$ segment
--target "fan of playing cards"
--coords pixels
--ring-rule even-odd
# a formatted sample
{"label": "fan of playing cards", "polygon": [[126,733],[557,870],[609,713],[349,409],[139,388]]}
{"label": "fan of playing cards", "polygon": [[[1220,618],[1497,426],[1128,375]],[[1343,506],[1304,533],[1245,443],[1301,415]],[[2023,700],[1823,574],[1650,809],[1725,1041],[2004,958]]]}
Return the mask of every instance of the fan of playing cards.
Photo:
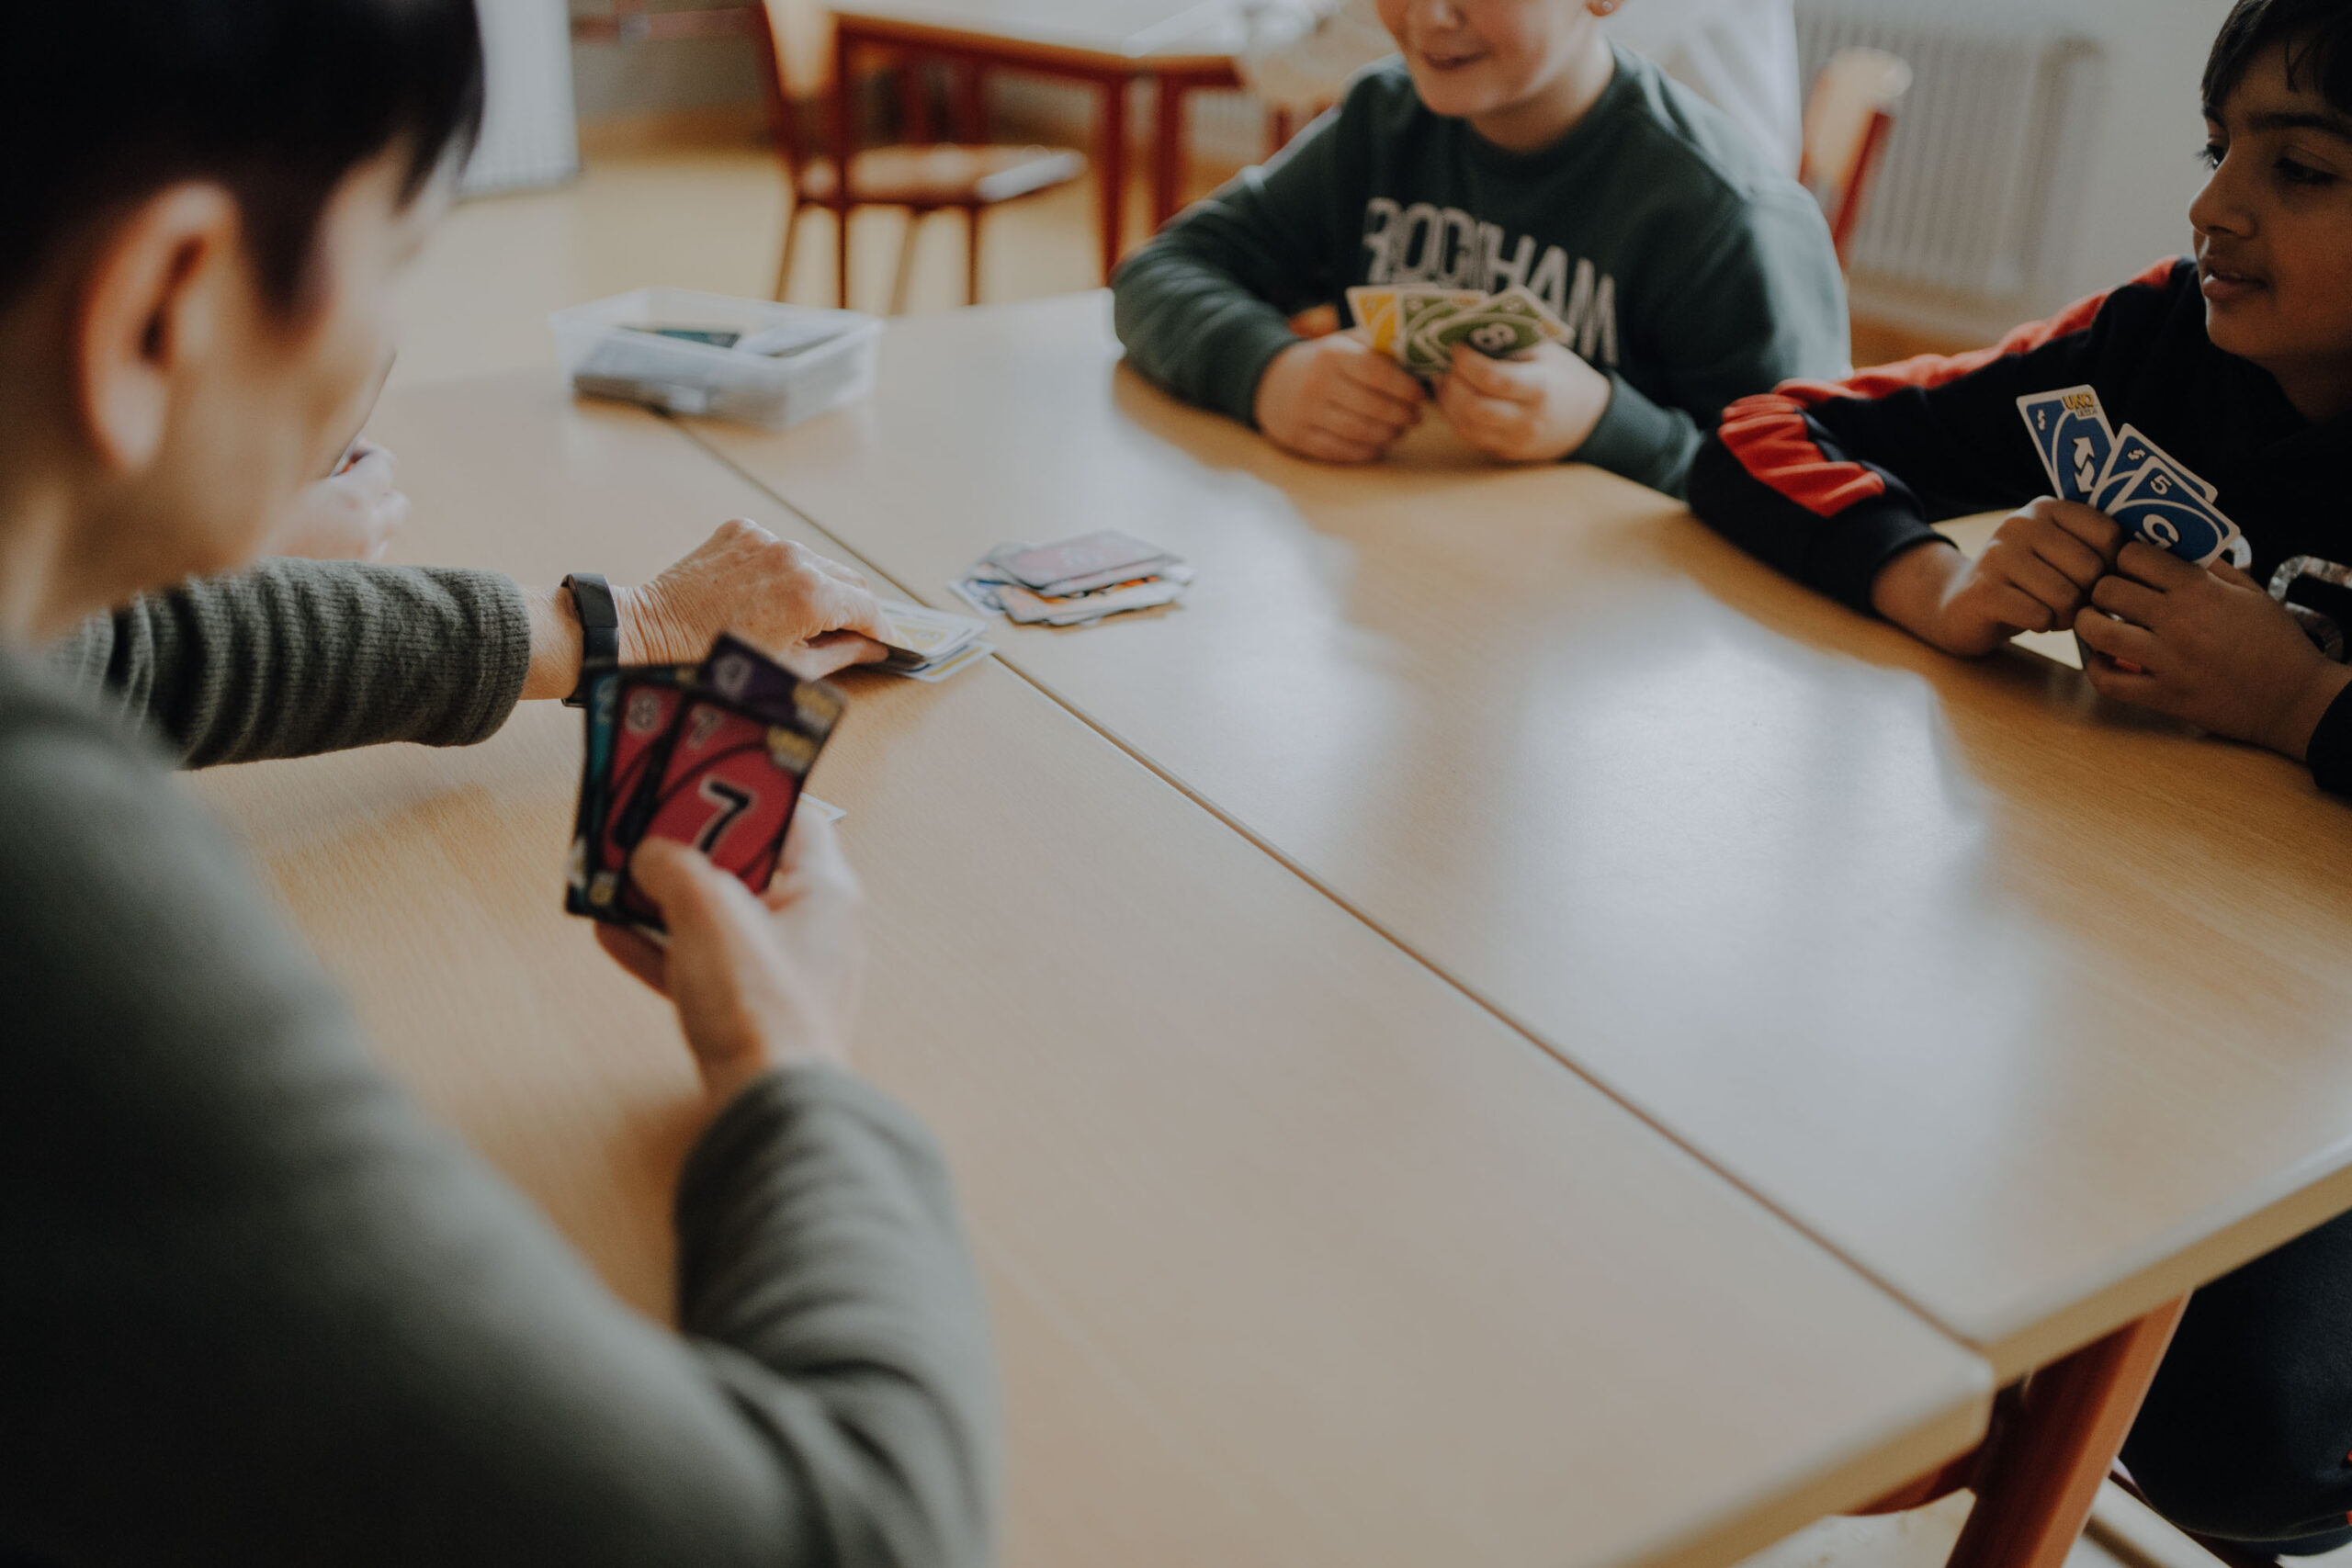
{"label": "fan of playing cards", "polygon": [[1160,547],[1114,530],[1107,530],[1048,545],[1006,544],[993,549],[950,587],[975,608],[1004,615],[1017,623],[1067,627],[1093,625],[1108,616],[1179,603],[1194,574],[1182,559]]}
{"label": "fan of playing cards", "polygon": [[1516,286],[1496,294],[1440,288],[1358,287],[1348,289],[1346,297],[1359,333],[1375,351],[1394,357],[1408,370],[1421,376],[1441,374],[1451,368],[1453,346],[1461,343],[1491,358],[1507,358],[1527,351],[1546,341],[1566,341],[1570,330],[1539,297],[1523,287]]}
{"label": "fan of playing cards", "polygon": [[807,775],[846,706],[842,693],[822,682],[805,682],[748,644],[722,635],[702,664],[605,668],[585,680],[586,743],[565,904],[571,913],[656,932],[663,929],[659,912],[630,884],[627,869],[635,848],[650,838],[689,844],[757,892],[763,892],[774,873]]}
{"label": "fan of playing cards", "polygon": [[2165,452],[2128,423],[2118,433],[2109,424],[2096,391],[2087,385],[2018,398],[2018,405],[2058,498],[2092,505],[2122,526],[2127,535],[2203,567],[2228,553],[2241,568],[2250,560],[2250,551],[2236,525],[2217,508],[2217,490]]}

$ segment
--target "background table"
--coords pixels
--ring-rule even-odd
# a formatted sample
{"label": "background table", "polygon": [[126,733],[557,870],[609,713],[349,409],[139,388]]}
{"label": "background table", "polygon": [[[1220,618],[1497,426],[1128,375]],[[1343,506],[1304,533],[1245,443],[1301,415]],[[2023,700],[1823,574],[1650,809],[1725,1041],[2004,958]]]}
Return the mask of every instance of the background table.
{"label": "background table", "polygon": [[1121,368],[1102,295],[893,324],[874,401],[781,438],[711,423],[695,434],[935,604],[956,604],[942,584],[993,544],[1120,526],[1182,552],[1200,575],[1182,609],[1075,633],[1009,628],[1002,657],[1504,1019],[1609,1089],[1988,1357],[2005,1380],[2123,1324],[2352,1203],[2352,814],[2290,762],[2098,702],[2076,673],[2021,653],[1963,663],[1838,607],[1751,562],[1666,500],[1589,469],[1493,468],[1432,430],[1388,465],[1353,471],[1294,461],[1227,420],[1177,405]]}
{"label": "background table", "polygon": [[[1177,210],[1183,166],[1185,102],[1193,90],[1238,86],[1231,58],[1242,40],[1238,6],[1229,0],[851,0],[831,7],[837,23],[835,82],[855,82],[854,54],[870,45],[932,56],[972,69],[1008,68],[1069,78],[1095,86],[1098,94],[1097,164],[1103,275],[1106,282],[1122,254],[1127,163],[1127,88],[1141,76],[1155,81],[1158,107],[1152,190],[1152,221],[1156,227]],[[845,141],[845,124],[835,130],[836,147]]]}
{"label": "background table", "polygon": [[[1009,1565],[1585,1564],[1722,1562],[1966,1445],[1985,1417],[1985,1368],[999,665],[934,686],[854,677],[852,713],[813,782],[850,813],[842,832],[868,885],[875,957],[861,1066],[932,1122],[958,1169],[1005,1356],[1012,1458]],[[547,703],[526,708],[488,745],[448,752],[405,747],[212,772],[194,783],[246,836],[399,1072],[552,1213],[624,1295],[656,1317],[669,1312],[666,1203],[698,1098],[666,1009],[608,964],[558,900],[578,758],[576,716]],[[572,405],[535,374],[419,389],[390,398],[372,433],[396,449],[415,510],[402,556],[492,566],[542,582],[577,567],[639,580],[736,512],[777,518],[774,506],[650,415]]]}

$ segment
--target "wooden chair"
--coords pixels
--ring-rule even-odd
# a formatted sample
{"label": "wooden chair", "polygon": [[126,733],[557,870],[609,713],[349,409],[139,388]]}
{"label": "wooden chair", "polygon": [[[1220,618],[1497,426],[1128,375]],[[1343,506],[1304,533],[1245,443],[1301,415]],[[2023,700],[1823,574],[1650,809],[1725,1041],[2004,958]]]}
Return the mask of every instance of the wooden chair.
{"label": "wooden chair", "polygon": [[[939,210],[963,211],[967,243],[967,300],[977,304],[980,290],[980,218],[987,209],[1068,184],[1084,173],[1084,154],[1067,149],[980,143],[980,102],[977,79],[960,96],[965,142],[933,145],[919,141],[866,149],[854,147],[854,85],[842,82],[828,15],[808,0],[766,0],[752,8],[761,52],[773,67],[766,73],[770,118],[776,147],[794,194],[775,293],[782,300],[788,286],[801,218],[814,207],[832,211],[837,233],[836,302],[847,306],[850,269],[850,216],[858,206],[899,206],[910,212],[896,270],[891,313],[905,310],[911,273],[914,234],[922,218]],[[814,100],[820,122],[834,129],[832,155],[811,154],[801,130],[800,104]],[[910,133],[922,137],[920,80],[910,80]]]}
{"label": "wooden chair", "polygon": [[1835,249],[1843,265],[1894,121],[1894,111],[1913,82],[1912,69],[1900,58],[1876,50],[1849,48],[1832,57],[1816,78],[1804,109],[1801,181],[1816,196],[1829,220]]}

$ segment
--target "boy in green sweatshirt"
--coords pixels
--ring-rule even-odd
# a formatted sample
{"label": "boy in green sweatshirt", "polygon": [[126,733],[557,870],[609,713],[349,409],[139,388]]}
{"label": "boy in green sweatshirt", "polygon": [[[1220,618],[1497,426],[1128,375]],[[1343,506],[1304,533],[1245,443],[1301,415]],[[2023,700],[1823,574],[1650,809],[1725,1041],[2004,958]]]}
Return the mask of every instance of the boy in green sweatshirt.
{"label": "boy in green sweatshirt", "polygon": [[[1341,104],[1263,168],[1250,170],[1182,217],[1122,266],[1114,279],[1117,329],[1134,366],[1176,395],[1251,423],[1288,451],[1334,463],[1375,461],[1435,403],[1467,441],[1500,460],[1584,460],[1678,496],[1702,435],[1727,403],[1790,378],[1843,376],[1849,350],[1840,273],[1824,218],[1804,190],[1768,167],[1728,120],[1638,56],[1610,45],[1597,24],[1626,0],[1380,0],[1380,13],[1403,55],[1361,76]],[[1337,310],[1355,284],[1501,290],[1517,283],[1538,294],[1570,328],[1570,339],[1504,362],[1460,346],[1432,390],[1352,334],[1303,337],[1291,321],[1319,307]]]}

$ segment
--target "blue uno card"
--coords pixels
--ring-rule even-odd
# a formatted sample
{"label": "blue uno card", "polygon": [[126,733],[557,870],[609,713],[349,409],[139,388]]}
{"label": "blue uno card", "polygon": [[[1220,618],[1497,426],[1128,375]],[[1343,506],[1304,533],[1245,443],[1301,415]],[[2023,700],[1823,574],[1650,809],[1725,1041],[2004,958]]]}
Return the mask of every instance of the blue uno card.
{"label": "blue uno card", "polygon": [[2018,398],[2018,405],[2056,496],[2071,502],[2089,502],[2109,464],[2117,441],[2094,389],[2086,385]]}
{"label": "blue uno card", "polygon": [[2206,566],[2232,547],[2241,531],[2208,499],[2201,481],[2159,452],[2152,456],[2104,508],[2130,536],[2166,550],[2198,566]]}
{"label": "blue uno card", "polygon": [[2209,502],[2217,500],[2218,491],[2139,431],[2128,422],[2116,435],[2112,453],[2092,495],[2092,505],[2112,515],[2114,506],[2151,462],[2160,460],[2167,466],[2176,479],[2184,480]]}

